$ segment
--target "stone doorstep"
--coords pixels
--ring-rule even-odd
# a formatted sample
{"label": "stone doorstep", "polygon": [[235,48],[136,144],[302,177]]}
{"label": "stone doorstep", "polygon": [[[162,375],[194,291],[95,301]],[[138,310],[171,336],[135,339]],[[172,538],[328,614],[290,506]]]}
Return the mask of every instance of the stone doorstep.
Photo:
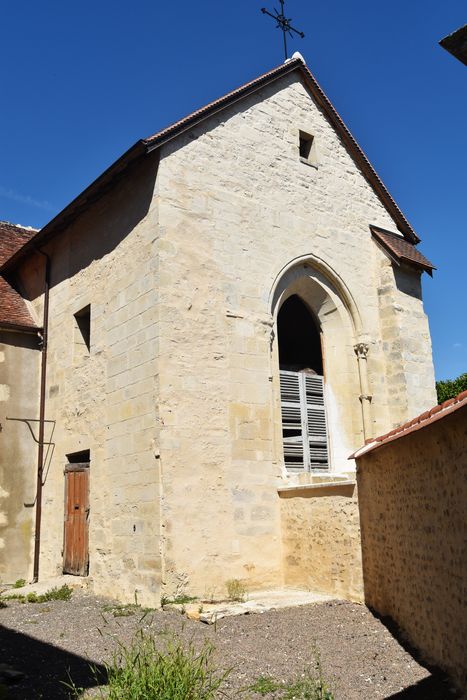
{"label": "stone doorstep", "polygon": [[204,603],[200,601],[195,603],[181,604],[170,603],[164,606],[163,610],[177,610],[188,618],[208,624],[213,624],[225,617],[249,614],[260,614],[268,611],[317,603],[333,600],[334,597],[323,593],[306,591],[295,589],[279,589],[267,591],[261,591],[248,594],[248,598],[245,602],[224,601],[212,603]]}
{"label": "stone doorstep", "polygon": [[28,594],[33,592],[39,595],[43,594],[53,588],[60,588],[66,584],[69,588],[90,591],[92,583],[90,577],[85,577],[69,575],[61,575],[56,577],[41,580],[36,583],[30,583],[20,588],[14,588],[11,586],[5,589],[0,589],[0,597],[15,594],[27,596]]}

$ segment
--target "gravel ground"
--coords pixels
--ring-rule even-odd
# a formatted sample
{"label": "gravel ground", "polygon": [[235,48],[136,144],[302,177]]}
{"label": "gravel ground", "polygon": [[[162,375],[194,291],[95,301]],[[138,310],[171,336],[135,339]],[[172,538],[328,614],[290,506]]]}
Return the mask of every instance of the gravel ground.
{"label": "gravel ground", "polygon": [[89,661],[99,663],[110,658],[117,639],[127,643],[140,627],[158,634],[171,629],[185,639],[200,643],[207,637],[214,643],[216,663],[223,668],[234,667],[229,679],[229,697],[260,700],[261,696],[251,692],[240,692],[262,675],[270,675],[279,680],[289,681],[300,676],[306,666],[313,662],[313,645],[319,649],[325,677],[332,687],[336,700],[367,700],[389,698],[400,700],[448,700],[456,697],[450,684],[442,675],[432,674],[415,660],[392,635],[390,631],[363,606],[337,601],[222,619],[214,627],[187,619],[175,611],[159,611],[147,614],[142,621],[140,611],[125,617],[114,617],[112,611],[104,611],[109,601],[75,592],[70,601],[57,601],[40,604],[23,604],[11,600],[0,612],[1,631],[0,644],[0,675],[2,664],[26,674],[21,682],[9,687],[8,700],[56,700],[68,697],[68,691],[59,681],[67,681],[67,669],[78,686],[92,688],[93,681],[89,671]]}

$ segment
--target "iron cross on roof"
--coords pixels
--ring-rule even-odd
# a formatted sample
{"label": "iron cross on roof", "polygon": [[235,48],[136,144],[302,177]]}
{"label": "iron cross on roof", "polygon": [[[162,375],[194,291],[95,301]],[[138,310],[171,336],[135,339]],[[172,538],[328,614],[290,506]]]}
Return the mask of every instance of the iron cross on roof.
{"label": "iron cross on roof", "polygon": [[302,38],[306,35],[304,33],[294,28],[290,23],[292,18],[287,18],[284,13],[284,0],[279,0],[281,7],[280,12],[274,8],[274,15],[265,8],[261,8],[261,12],[271,17],[277,21],[276,28],[279,28],[283,32],[283,36],[285,60],[288,58],[287,45],[287,35],[288,33],[291,37],[293,32]]}

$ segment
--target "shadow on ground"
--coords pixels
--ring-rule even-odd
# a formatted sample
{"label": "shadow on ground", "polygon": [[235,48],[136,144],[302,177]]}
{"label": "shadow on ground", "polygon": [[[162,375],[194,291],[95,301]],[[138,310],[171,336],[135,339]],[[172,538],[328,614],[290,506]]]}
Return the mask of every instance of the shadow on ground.
{"label": "shadow on ground", "polygon": [[[102,666],[95,666],[95,673],[91,671],[89,660],[33,638],[27,635],[10,630],[4,627],[0,627],[0,653],[1,665],[5,675],[0,682],[8,688],[7,700],[62,700],[70,698],[70,691],[63,683],[69,683],[71,677],[77,687],[87,689],[104,682],[105,671]],[[25,675],[19,678],[8,678],[9,670]],[[15,672],[10,675],[15,676]]]}
{"label": "shadow on ground", "polygon": [[451,686],[449,682],[445,677],[439,676],[432,676],[426,678],[416,684],[397,693],[386,697],[385,700],[443,700],[454,699],[459,696],[450,690]]}
{"label": "shadow on ground", "polygon": [[407,639],[403,632],[392,618],[379,615],[375,610],[371,610],[372,614],[381,621],[391,634],[397,641],[412,657],[417,663],[423,666],[430,672],[430,676],[399,692],[386,697],[385,700],[453,700],[460,697],[453,684],[444,672],[437,668],[426,664],[421,657],[418,651]]}

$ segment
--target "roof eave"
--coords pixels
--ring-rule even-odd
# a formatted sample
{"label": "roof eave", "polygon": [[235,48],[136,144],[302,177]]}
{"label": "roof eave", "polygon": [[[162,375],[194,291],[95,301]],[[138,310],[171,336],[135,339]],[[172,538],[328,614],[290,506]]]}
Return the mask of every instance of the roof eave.
{"label": "roof eave", "polygon": [[177,136],[199,124],[209,117],[280,78],[297,70],[314,99],[341,138],[356,164],[369,184],[394,220],[400,232],[413,244],[421,241],[398,207],[362,150],[359,146],[308,68],[300,57],[290,60],[210,104],[151,137],[139,140],[56,216],[27,243],[0,267],[0,273],[7,273],[23,258],[48,241],[67,226],[88,204],[96,199],[138,158],[159,148]]}
{"label": "roof eave", "polygon": [[285,63],[239,88],[218,99],[156,134],[143,140],[146,145],[148,153],[160,147],[182,133],[196,126],[201,123],[206,119],[220,112],[226,108],[250,95],[255,93],[266,85],[292,72],[303,65],[302,59],[298,58],[289,60]]}
{"label": "roof eave", "polygon": [[300,57],[289,61],[208,105],[153,136],[143,140],[149,152],[162,146],[177,136],[196,126],[206,119],[289,73],[298,70],[306,86],[319,106],[338,133],[352,157],[366,179],[386,208],[396,223],[401,233],[414,244],[421,241],[391,196],[364,153],[304,62]]}
{"label": "roof eave", "polygon": [[0,267],[0,274],[6,274],[17,265],[20,260],[44,245],[60,231],[64,229],[88,204],[103,194],[127,169],[132,163],[140,157],[146,155],[147,150],[143,141],[139,140],[97,178],[58,214],[41,229]]}
{"label": "roof eave", "polygon": [[20,324],[12,322],[0,321],[0,331],[15,332],[37,335],[43,332],[43,327],[33,326],[29,326],[24,324]]}

